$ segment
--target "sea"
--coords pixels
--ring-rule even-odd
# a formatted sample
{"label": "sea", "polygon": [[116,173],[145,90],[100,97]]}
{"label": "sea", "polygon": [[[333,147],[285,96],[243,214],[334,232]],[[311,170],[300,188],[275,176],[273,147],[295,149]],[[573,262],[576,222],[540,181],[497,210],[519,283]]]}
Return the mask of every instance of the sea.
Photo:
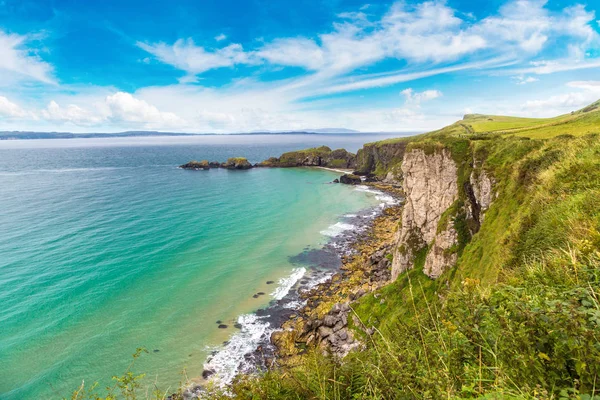
{"label": "sea", "polygon": [[312,168],[188,171],[177,166],[191,160],[225,161],[229,157],[244,156],[254,163],[284,152],[322,145],[355,151],[365,143],[396,136],[389,134],[291,134],[287,135],[217,135],[172,137],[68,139],[0,141],[0,400],[62,399],[84,384],[88,388],[96,382],[102,388],[114,384],[112,377],[126,371],[137,348],[145,349],[132,369],[163,390],[174,391],[183,383],[193,382],[208,369],[219,382],[228,382],[248,360],[246,356],[276,328],[268,313],[275,306],[291,309],[300,305],[293,293],[301,285],[306,288],[329,276],[336,262],[335,238],[361,230],[360,218],[367,219],[391,199],[363,186],[357,187],[331,183],[341,172]]}

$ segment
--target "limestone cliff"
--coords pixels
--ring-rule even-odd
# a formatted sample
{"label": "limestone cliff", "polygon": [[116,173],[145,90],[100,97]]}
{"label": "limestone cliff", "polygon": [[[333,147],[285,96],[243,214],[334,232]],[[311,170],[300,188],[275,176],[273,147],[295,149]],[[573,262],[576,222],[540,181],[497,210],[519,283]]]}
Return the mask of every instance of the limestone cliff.
{"label": "limestone cliff", "polygon": [[403,178],[403,187],[405,194],[405,203],[402,215],[401,226],[397,233],[397,245],[392,266],[392,279],[396,278],[400,273],[412,268],[417,254],[431,245],[425,261],[424,271],[428,276],[438,277],[444,269],[456,261],[456,256],[448,254],[451,247],[456,243],[457,237],[456,231],[450,224],[439,231],[438,225],[443,214],[458,199],[457,167],[449,151],[445,149],[428,154],[423,149],[415,149],[405,153],[401,167]]}

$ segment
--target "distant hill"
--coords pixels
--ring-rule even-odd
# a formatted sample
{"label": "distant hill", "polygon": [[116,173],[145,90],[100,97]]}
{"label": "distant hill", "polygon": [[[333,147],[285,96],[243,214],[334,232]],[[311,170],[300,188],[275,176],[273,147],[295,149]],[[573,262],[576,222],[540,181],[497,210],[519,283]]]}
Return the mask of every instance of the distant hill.
{"label": "distant hill", "polygon": [[303,131],[309,132],[312,133],[360,133],[360,131],[350,129],[342,128],[321,128],[319,129],[304,129]]}
{"label": "distant hill", "polygon": [[117,133],[83,133],[79,134],[67,132],[42,132],[20,131],[2,131],[0,134],[0,140],[13,140],[36,139],[63,139],[86,138],[103,138],[126,137],[139,137],[162,136],[191,136],[194,134],[184,133],[163,132],[149,131],[129,131]]}
{"label": "distant hill", "polygon": [[[43,132],[21,131],[0,131],[0,140],[14,140],[37,139],[63,139],[86,138],[105,138],[128,137],[176,136],[216,135],[216,133],[204,133],[200,134],[188,133],[145,131],[130,131],[115,133],[82,133],[60,132]],[[293,131],[262,131],[233,133],[230,135],[279,135],[302,134],[317,134],[338,133],[342,134],[347,133],[360,133],[359,131],[341,128],[326,128],[322,129]]]}

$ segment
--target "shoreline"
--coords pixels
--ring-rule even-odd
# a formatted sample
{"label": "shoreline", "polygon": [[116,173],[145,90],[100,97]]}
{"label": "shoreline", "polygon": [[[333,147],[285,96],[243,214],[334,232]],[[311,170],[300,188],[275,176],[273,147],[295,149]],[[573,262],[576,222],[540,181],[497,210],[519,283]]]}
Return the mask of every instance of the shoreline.
{"label": "shoreline", "polygon": [[[386,218],[386,210],[398,208],[402,198],[398,190],[386,185],[361,184],[355,186],[355,190],[373,193],[380,203],[376,206],[368,207],[356,213],[340,216],[339,221],[320,233],[331,238],[319,249],[312,249],[290,257],[298,267],[294,268],[288,276],[280,279],[270,294],[273,298],[269,305],[252,313],[240,315],[237,319],[240,329],[218,348],[212,348],[211,354],[204,363],[202,376],[192,379],[190,383],[184,390],[186,398],[196,398],[204,392],[206,385],[224,387],[240,374],[249,374],[266,369],[277,363],[282,363],[287,356],[281,349],[281,334],[298,327],[299,322],[305,321],[307,315],[315,309],[315,296],[320,297],[319,304],[327,304],[324,287],[330,288],[336,282],[340,282],[340,276],[346,272],[348,261],[361,255],[361,244],[367,242],[380,217]],[[346,172],[329,168],[318,167],[337,172]]]}

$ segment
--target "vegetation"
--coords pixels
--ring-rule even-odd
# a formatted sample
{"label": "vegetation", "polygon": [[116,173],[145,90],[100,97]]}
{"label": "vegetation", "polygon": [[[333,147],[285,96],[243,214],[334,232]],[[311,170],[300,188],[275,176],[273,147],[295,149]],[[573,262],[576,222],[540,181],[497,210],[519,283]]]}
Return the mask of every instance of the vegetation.
{"label": "vegetation", "polygon": [[[257,376],[242,376],[225,392],[216,390],[207,394],[210,398],[271,399],[468,399],[600,399],[600,135],[592,133],[600,129],[600,102],[574,113],[550,119],[533,119],[472,115],[444,129],[414,138],[367,145],[381,147],[402,143],[402,148],[422,148],[426,153],[443,149],[450,152],[458,166],[459,187],[467,181],[476,162],[494,179],[496,196],[478,230],[460,224],[467,220],[458,213],[466,199],[461,197],[442,218],[442,224],[453,223],[459,232],[458,264],[434,281],[422,273],[425,251],[417,253],[413,269],[400,275],[396,281],[350,304],[357,322],[349,322],[366,346],[339,361],[311,347],[294,365],[267,371]],[[374,168],[391,170],[398,166],[379,163]],[[125,382],[126,388],[139,382],[131,376]],[[136,398],[117,385],[125,399]],[[364,327],[374,328],[371,336]],[[391,154],[396,157],[397,146]]]}
{"label": "vegetation", "polygon": [[458,265],[434,281],[421,272],[424,257],[417,255],[414,269],[401,275],[395,282],[353,304],[353,312],[363,325],[376,328],[372,337],[356,326],[366,346],[363,351],[351,353],[341,362],[312,349],[298,366],[266,372],[259,377],[241,377],[232,388],[235,397],[246,399],[270,398],[275,399],[432,398],[490,398],[589,399],[600,396],[600,206],[600,136],[581,131],[582,121],[598,119],[598,110],[592,107],[589,111],[552,119],[552,124],[569,119],[562,126],[567,133],[573,125],[572,136],[554,135],[548,120],[498,118],[499,129],[524,129],[515,134],[481,133],[483,128],[490,130],[492,121],[482,116],[468,117],[472,132],[457,124],[410,141],[408,148],[421,148],[426,152],[447,148],[459,166],[459,184],[467,179],[473,159],[483,162],[486,170],[494,178],[498,195],[476,234],[460,240]]}

